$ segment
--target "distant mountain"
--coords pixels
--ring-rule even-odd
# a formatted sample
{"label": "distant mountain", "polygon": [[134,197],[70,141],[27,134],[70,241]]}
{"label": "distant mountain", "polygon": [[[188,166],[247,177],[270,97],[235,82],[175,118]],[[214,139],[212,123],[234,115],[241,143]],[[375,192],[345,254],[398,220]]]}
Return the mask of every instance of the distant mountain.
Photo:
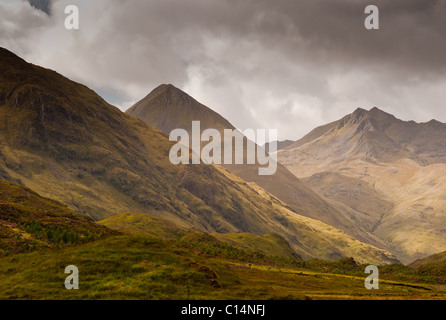
{"label": "distant mountain", "polygon": [[317,128],[301,139],[287,146],[286,149],[291,150],[308,144],[308,147],[317,148],[320,152],[318,157],[322,157],[328,152],[336,157],[347,158],[358,157],[367,157],[371,160],[384,161],[393,161],[399,159],[411,159],[422,165],[437,163],[446,163],[446,125],[435,120],[424,123],[416,123],[412,121],[403,121],[375,107],[369,111],[359,108],[354,112],[337,121]]}
{"label": "distant mountain", "polygon": [[[71,210],[89,215],[97,220],[125,212],[145,213],[168,220],[182,227],[195,228],[204,232],[234,233],[247,232],[257,235],[277,233],[285,237],[295,251],[304,258],[315,257],[334,259],[344,256],[352,256],[359,261],[370,261],[383,264],[395,261],[394,256],[384,250],[362,243],[341,231],[313,219],[309,219],[289,210],[285,204],[254,184],[249,184],[219,167],[200,165],[172,165],[169,160],[169,152],[173,144],[164,133],[108,104],[93,91],[54,72],[28,63],[5,49],[0,49],[0,178],[21,184],[34,190],[43,196],[55,199],[69,206]],[[323,214],[324,201],[307,187],[301,194],[318,200],[311,204]],[[289,181],[298,181],[294,176],[288,173]],[[297,199],[305,203],[307,198]]]}
{"label": "distant mountain", "polygon": [[[187,235],[197,233],[197,230],[189,229],[180,227],[168,221],[161,218],[155,218],[145,214],[137,214],[125,213],[127,214],[117,215],[101,221],[99,223],[106,226],[111,229],[130,234],[146,233],[154,235],[164,239],[179,240]],[[288,243],[285,238],[277,234],[269,234],[261,236],[257,236],[249,233],[228,233],[224,234],[218,233],[212,233],[211,235],[222,242],[230,244],[235,247],[265,254],[265,255],[274,256],[302,261],[301,257],[295,253]]]}
{"label": "distant mountain", "polygon": [[412,121],[403,121],[377,108],[369,110],[359,109],[339,120],[318,128],[279,152],[278,160],[298,177],[302,179],[334,206],[344,207],[352,221],[385,242],[393,253],[406,262],[442,251],[446,250],[446,200],[444,196],[446,189],[446,180],[442,178],[446,172],[446,125],[435,120],[425,123],[416,123]]}

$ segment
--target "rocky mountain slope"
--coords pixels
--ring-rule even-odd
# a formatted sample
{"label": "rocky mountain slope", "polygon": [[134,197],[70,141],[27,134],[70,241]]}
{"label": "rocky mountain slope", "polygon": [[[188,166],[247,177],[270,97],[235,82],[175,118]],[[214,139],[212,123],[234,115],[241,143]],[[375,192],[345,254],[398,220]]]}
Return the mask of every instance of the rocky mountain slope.
{"label": "rocky mountain slope", "polygon": [[350,219],[386,243],[391,250],[404,261],[409,262],[442,251],[446,250],[446,204],[445,200],[446,182],[443,178],[446,168],[446,125],[434,120],[426,123],[419,123],[402,121],[376,107],[368,111],[359,108],[353,113],[337,121],[314,130],[308,135],[278,152],[279,161],[298,177],[303,179],[324,198],[333,204],[345,207],[349,212]]}

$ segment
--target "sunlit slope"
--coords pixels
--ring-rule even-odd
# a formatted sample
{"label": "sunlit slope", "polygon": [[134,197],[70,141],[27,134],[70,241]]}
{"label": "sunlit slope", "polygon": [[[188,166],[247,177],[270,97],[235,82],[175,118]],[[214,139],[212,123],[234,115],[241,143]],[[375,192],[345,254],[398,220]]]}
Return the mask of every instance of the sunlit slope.
{"label": "sunlit slope", "polygon": [[378,264],[384,264],[397,261],[395,257],[387,251],[357,240],[343,231],[318,220],[310,218],[290,210],[288,206],[282,201],[254,183],[246,183],[223,168],[219,169],[227,176],[237,183],[239,188],[245,192],[250,199],[260,195],[264,199],[276,210],[272,211],[261,211],[263,224],[268,227],[268,233],[277,233],[286,238],[293,250],[305,259],[315,256],[322,256],[326,259],[331,260],[335,260],[341,257],[353,257],[360,262],[369,262],[374,261]]}
{"label": "sunlit slope", "polygon": [[350,210],[349,216],[366,230],[387,244],[387,248],[408,264],[415,259],[446,250],[446,204],[445,200],[446,184],[444,177],[446,169],[444,158],[445,149],[446,125],[433,120],[427,123],[404,122],[374,107],[370,112],[360,109],[338,121],[336,126],[329,126],[329,130],[321,130],[321,134],[309,139],[304,139],[305,143],[296,142],[295,146],[279,151],[279,161],[297,176],[304,179],[315,190],[334,205],[344,206]]}

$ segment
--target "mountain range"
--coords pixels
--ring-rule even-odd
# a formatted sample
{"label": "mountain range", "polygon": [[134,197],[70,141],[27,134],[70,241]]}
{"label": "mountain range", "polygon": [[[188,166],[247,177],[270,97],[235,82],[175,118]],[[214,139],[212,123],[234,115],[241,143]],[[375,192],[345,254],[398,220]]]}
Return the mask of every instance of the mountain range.
{"label": "mountain range", "polygon": [[[258,175],[258,164],[254,165],[241,164],[235,165],[222,165],[226,170],[248,182],[253,182],[284,202],[291,210],[301,215],[318,220],[343,231],[354,238],[382,249],[389,251],[388,245],[360,225],[353,223],[349,217],[347,208],[337,203],[327,201],[311,189],[283,165],[279,163],[275,175],[263,176]],[[200,121],[202,131],[209,128],[214,128],[220,131],[222,145],[224,142],[223,129],[235,130],[234,126],[221,116],[171,84],[165,84],[156,88],[144,98],[126,111],[126,113],[137,117],[148,124],[169,134],[171,129],[178,128],[184,129],[191,134],[191,121]],[[246,156],[246,143],[243,152]]]}
{"label": "mountain range", "polygon": [[[398,261],[377,238],[369,237],[367,242],[354,236],[355,231],[349,233],[336,227],[336,208],[313,191],[282,166],[274,176],[257,181],[257,167],[235,169],[218,166],[196,165],[172,165],[168,156],[172,144],[165,133],[133,116],[125,113],[107,103],[93,91],[83,85],[72,81],[53,71],[30,64],[5,49],[0,49],[0,178],[25,186],[45,197],[54,199],[68,206],[70,210],[101,220],[126,212],[141,213],[167,220],[179,226],[210,233],[249,233],[259,236],[278,234],[285,238],[296,254],[305,259],[316,257],[330,260],[353,256],[357,261],[384,264]],[[171,92],[167,105],[186,106],[191,100],[171,87],[165,85],[154,92],[156,98],[145,101],[166,101],[162,95]],[[208,118],[229,125],[209,110]],[[177,125],[172,118],[164,124]],[[322,216],[333,224],[316,219]]]}
{"label": "mountain range", "polygon": [[259,164],[249,165],[173,165],[169,160],[169,151],[173,144],[168,135],[172,129],[182,128],[190,132],[192,121],[200,121],[201,129],[236,130],[230,122],[173,85],[160,85],[124,113],[106,102],[92,90],[53,71],[32,65],[5,49],[0,49],[0,178],[22,186],[44,197],[53,199],[67,206],[67,210],[91,217],[97,221],[127,213],[148,215],[154,219],[163,219],[176,226],[212,234],[228,241],[235,241],[234,235],[239,234],[245,243],[264,243],[266,235],[277,235],[283,238],[295,254],[303,259],[318,258],[331,260],[351,256],[360,262],[383,264],[399,261],[408,263],[446,250],[446,200],[445,196],[446,148],[446,124],[433,120],[426,123],[403,121],[377,108],[366,110],[359,108],[343,118],[314,129],[300,140],[279,142],[277,173],[270,176],[258,175]]}
{"label": "mountain range", "polygon": [[366,230],[384,241],[393,253],[405,263],[446,250],[446,204],[445,200],[446,182],[443,178],[446,168],[446,125],[435,120],[424,123],[417,123],[413,121],[403,121],[375,107],[369,111],[359,108],[357,110],[339,120],[317,128],[301,139],[290,144],[278,152],[278,159],[284,166],[305,182],[322,197],[329,202],[343,206],[352,223],[360,225]]}

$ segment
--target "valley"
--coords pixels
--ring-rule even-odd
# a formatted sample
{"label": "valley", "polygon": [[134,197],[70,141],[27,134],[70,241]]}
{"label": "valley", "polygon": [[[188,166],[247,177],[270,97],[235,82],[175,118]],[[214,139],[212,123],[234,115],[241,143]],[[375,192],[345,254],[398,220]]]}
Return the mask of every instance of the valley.
{"label": "valley", "polygon": [[[190,135],[193,121],[200,121],[201,130],[215,128],[217,133],[236,129],[230,122],[173,85],[161,85],[124,113],[104,100],[92,90],[53,71],[29,63],[7,50],[0,47],[0,275],[0,299],[284,299],[445,299],[445,267],[445,183],[444,124],[434,121],[425,124],[405,123],[378,109],[358,110],[340,120],[315,129],[301,140],[279,143],[277,170],[273,175],[258,175],[262,162],[218,165],[171,163],[169,153],[175,142],[169,140],[170,129],[182,129]],[[66,265],[77,265],[81,275],[81,290],[66,290],[63,285]],[[364,288],[365,267],[371,264],[380,266],[380,289],[371,291]]]}

